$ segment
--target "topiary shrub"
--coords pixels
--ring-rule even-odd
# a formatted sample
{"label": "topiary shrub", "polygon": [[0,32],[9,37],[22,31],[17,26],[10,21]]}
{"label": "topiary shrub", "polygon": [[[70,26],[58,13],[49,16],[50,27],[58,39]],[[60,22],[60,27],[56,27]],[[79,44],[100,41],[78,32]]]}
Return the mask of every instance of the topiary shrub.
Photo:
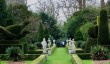
{"label": "topiary shrub", "polygon": [[98,33],[99,31],[98,36],[98,43],[104,45],[110,45],[109,41],[109,37],[108,24],[108,20],[107,11],[104,9],[103,8],[100,12],[100,17],[99,28],[97,29],[99,29]]}
{"label": "topiary shrub", "polygon": [[0,39],[9,40],[17,40],[25,36],[30,32],[24,29],[25,27],[26,26],[30,23],[26,21],[27,22],[25,22],[21,25],[11,25],[6,27],[0,26],[0,34],[4,37]]}
{"label": "topiary shrub", "polygon": [[107,60],[108,58],[109,53],[108,55],[109,50],[106,48],[102,46],[98,45],[99,46],[93,46],[91,49],[91,56],[93,60]]}
{"label": "topiary shrub", "polygon": [[89,27],[88,33],[89,37],[93,38],[97,38],[98,36],[98,26],[94,26],[90,28]]}
{"label": "topiary shrub", "polygon": [[9,58],[14,61],[17,61],[21,59],[22,57],[22,52],[20,48],[18,47],[12,47],[14,46],[11,47],[6,49],[6,54],[7,52],[8,58]]}

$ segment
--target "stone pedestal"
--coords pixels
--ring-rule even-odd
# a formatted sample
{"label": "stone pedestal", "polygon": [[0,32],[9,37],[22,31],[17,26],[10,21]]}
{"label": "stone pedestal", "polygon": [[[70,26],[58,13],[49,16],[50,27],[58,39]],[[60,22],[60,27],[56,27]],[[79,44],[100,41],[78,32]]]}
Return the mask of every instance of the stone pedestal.
{"label": "stone pedestal", "polygon": [[48,51],[48,55],[51,55],[51,49],[49,47]]}
{"label": "stone pedestal", "polygon": [[43,49],[43,54],[47,54],[47,51]]}

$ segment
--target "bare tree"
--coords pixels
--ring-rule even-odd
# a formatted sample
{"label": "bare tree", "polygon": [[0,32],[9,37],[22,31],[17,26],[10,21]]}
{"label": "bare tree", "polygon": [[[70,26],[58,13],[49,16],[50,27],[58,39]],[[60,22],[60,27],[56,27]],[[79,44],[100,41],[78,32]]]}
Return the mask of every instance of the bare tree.
{"label": "bare tree", "polygon": [[100,0],[101,2],[101,8],[104,8],[105,4],[104,0]]}

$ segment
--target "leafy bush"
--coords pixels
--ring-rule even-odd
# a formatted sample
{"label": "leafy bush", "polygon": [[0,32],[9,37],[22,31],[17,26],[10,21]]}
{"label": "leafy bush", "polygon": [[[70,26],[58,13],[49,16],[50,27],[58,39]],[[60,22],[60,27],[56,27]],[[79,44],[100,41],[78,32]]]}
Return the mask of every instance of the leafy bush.
{"label": "leafy bush", "polygon": [[35,50],[36,48],[34,44],[30,44],[29,46],[29,50]]}
{"label": "leafy bush", "polygon": [[9,58],[14,61],[17,61],[21,59],[22,57],[22,52],[20,48],[18,47],[12,47],[14,46],[11,47],[6,49],[6,54],[7,52],[8,58]]}
{"label": "leafy bush", "polygon": [[97,38],[98,36],[98,26],[93,26],[89,28],[88,33],[89,37],[93,38]]}
{"label": "leafy bush", "polygon": [[91,57],[95,60],[104,60],[108,59],[108,57],[109,53],[108,55],[109,50],[108,49],[102,46],[98,45],[97,46],[93,46],[91,49]]}

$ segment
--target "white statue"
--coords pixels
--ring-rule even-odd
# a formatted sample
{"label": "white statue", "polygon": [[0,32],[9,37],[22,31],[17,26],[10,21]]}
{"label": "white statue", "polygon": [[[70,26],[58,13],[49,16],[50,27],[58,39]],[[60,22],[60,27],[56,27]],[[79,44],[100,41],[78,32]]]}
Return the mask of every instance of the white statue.
{"label": "white statue", "polygon": [[71,53],[76,53],[76,48],[74,39],[70,42],[72,42],[71,47]]}
{"label": "white statue", "polygon": [[71,43],[72,45],[71,39],[70,37],[68,41],[69,45],[69,49],[71,49]]}
{"label": "white statue", "polygon": [[69,40],[67,38],[66,42],[68,46],[68,44]]}
{"label": "white statue", "polygon": [[46,49],[47,45],[47,43],[44,37],[42,42],[41,42],[43,49],[43,53],[47,53]]}
{"label": "white statue", "polygon": [[51,45],[51,41],[49,37],[48,39],[48,45],[49,49]]}
{"label": "white statue", "polygon": [[53,45],[55,45],[55,40],[53,40]]}

